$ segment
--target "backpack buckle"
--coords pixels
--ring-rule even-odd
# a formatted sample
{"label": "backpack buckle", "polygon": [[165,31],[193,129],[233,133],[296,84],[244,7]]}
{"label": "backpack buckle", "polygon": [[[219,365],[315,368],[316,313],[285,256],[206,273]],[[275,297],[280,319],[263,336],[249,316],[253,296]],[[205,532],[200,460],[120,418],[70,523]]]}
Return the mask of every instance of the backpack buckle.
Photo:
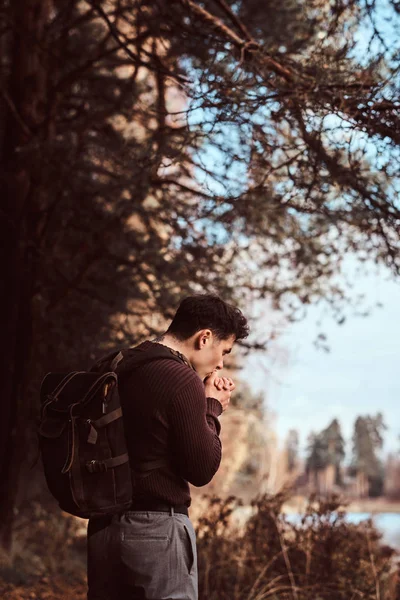
{"label": "backpack buckle", "polygon": [[86,462],[86,469],[91,473],[107,472],[107,465],[102,461],[95,460],[91,460],[91,461]]}

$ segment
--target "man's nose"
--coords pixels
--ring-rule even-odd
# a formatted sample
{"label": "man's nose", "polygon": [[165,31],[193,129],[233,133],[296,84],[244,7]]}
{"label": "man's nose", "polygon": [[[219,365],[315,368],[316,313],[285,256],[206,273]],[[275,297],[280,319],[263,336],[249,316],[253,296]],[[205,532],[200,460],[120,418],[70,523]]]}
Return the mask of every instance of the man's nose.
{"label": "man's nose", "polygon": [[216,366],[216,370],[221,370],[223,367],[223,361],[219,361],[221,362]]}

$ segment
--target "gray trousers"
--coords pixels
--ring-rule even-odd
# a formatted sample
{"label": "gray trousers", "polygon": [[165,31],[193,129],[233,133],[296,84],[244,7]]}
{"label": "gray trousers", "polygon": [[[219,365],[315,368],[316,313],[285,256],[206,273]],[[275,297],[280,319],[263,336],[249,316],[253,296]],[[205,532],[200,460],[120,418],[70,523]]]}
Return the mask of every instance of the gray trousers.
{"label": "gray trousers", "polygon": [[198,600],[196,539],[194,530],[190,520],[185,514],[174,513],[172,508],[171,513],[159,512],[128,511],[121,514],[89,521],[88,530],[88,600]]}

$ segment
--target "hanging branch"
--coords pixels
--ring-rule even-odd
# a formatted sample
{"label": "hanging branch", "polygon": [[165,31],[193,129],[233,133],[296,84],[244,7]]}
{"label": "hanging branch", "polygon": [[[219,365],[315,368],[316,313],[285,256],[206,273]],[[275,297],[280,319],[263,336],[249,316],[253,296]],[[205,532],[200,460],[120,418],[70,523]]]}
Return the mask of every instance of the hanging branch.
{"label": "hanging branch", "polygon": [[[130,41],[124,42],[120,36],[120,32],[111,20],[100,4],[100,0],[88,0],[88,1],[103,19],[107,26],[111,34],[121,49],[124,50],[129,57],[134,63],[136,65],[142,66],[150,70],[157,72],[160,67],[160,64],[152,64],[151,61],[147,62],[142,61],[139,56],[133,53],[129,46],[131,43]],[[174,72],[163,67],[163,74],[174,79],[182,84],[188,83],[188,79]]]}

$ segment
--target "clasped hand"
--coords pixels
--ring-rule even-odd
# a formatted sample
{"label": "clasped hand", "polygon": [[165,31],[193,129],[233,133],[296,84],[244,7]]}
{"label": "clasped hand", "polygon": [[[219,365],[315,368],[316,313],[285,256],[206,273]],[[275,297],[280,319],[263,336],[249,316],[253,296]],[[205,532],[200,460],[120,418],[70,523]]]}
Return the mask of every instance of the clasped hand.
{"label": "clasped hand", "polygon": [[224,412],[229,405],[231,393],[235,389],[235,385],[232,379],[227,377],[221,377],[214,371],[205,381],[205,388],[206,396],[216,398],[220,403]]}

